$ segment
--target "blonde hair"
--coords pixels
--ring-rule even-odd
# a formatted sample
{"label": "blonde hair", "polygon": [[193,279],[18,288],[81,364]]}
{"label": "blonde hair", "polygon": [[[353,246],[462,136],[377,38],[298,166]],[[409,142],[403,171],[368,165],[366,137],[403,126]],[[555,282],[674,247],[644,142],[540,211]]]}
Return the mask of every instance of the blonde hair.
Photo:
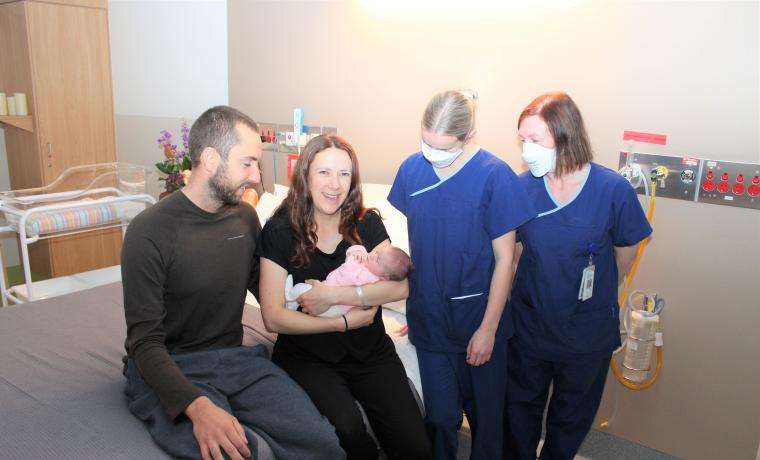
{"label": "blonde hair", "polygon": [[422,124],[423,129],[442,135],[454,136],[460,141],[465,141],[470,137],[474,130],[477,93],[471,90],[450,90],[435,94],[428,104],[423,115]]}

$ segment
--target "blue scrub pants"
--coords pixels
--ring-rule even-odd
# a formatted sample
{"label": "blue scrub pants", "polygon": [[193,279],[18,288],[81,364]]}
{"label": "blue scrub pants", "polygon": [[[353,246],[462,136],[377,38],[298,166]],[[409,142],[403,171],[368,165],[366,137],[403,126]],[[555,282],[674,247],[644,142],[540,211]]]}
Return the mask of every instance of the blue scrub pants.
{"label": "blue scrub pants", "polygon": [[466,353],[443,353],[426,351],[417,349],[426,413],[425,423],[433,446],[434,458],[439,460],[456,458],[458,446],[458,431],[463,421],[462,412],[466,414],[469,422],[472,436],[472,446],[471,459],[497,459],[502,457],[503,427],[503,416],[506,393],[507,367],[507,340],[500,340],[495,343],[491,358],[488,362],[480,366],[471,366],[466,364]]}
{"label": "blue scrub pants", "polygon": [[508,372],[508,391],[507,410],[505,414],[505,442],[504,459],[535,459],[542,430],[542,420],[550,385],[554,384],[546,418],[546,435],[539,459],[573,459],[590,429],[600,403],[610,363],[611,354],[580,359],[547,361],[533,357],[513,338],[509,345],[510,360]]}

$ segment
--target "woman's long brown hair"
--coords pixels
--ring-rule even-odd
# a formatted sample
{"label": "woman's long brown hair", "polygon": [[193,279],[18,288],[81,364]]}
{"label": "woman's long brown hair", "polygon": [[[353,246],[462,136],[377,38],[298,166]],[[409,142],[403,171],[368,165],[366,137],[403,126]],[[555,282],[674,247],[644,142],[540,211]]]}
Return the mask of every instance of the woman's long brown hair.
{"label": "woman's long brown hair", "polygon": [[288,221],[294,240],[296,251],[291,261],[299,268],[310,264],[311,255],[316,249],[317,242],[316,223],[314,217],[313,201],[309,189],[309,170],[312,163],[317,154],[329,148],[335,148],[346,152],[351,160],[352,167],[351,182],[348,194],[340,209],[340,218],[339,231],[345,240],[353,245],[362,243],[357,228],[357,222],[363,218],[367,210],[363,206],[358,160],[354,149],[347,141],[338,135],[330,134],[324,134],[314,138],[308,142],[299,156],[291,175],[291,186],[285,199],[281,205],[276,211],[274,215],[284,215]]}

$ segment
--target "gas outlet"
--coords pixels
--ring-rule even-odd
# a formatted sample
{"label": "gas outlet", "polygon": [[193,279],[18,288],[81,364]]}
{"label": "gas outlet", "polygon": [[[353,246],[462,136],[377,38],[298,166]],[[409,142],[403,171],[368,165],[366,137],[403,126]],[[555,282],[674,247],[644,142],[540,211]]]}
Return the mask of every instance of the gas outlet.
{"label": "gas outlet", "polygon": [[[760,164],[722,161],[635,152],[619,152],[619,169],[629,172],[638,167],[650,179],[649,184],[655,187],[657,197],[668,198],[754,209],[760,209]],[[639,186],[636,190],[640,194],[644,194],[644,187]]]}

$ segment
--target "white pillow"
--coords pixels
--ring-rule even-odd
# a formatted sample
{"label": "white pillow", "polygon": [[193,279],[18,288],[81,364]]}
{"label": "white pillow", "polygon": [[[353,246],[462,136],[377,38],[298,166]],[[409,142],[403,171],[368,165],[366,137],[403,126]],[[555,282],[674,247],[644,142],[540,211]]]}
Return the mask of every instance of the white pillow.
{"label": "white pillow", "polygon": [[284,199],[286,195],[276,196],[268,192],[264,192],[261,196],[255,208],[259,217],[262,228],[266,222],[272,215],[276,209]]}
{"label": "white pillow", "polygon": [[380,213],[383,219],[384,224],[391,240],[392,244],[404,250],[408,253],[407,221],[405,216],[393,206],[390,203],[386,198],[390,192],[391,184],[362,183],[362,191],[365,208],[376,208]]}
{"label": "white pillow", "polygon": [[285,198],[287,195],[289,188],[286,186],[279,184],[274,184],[274,195],[281,198],[281,200]]}
{"label": "white pillow", "polygon": [[388,184],[362,183],[362,194],[365,202],[370,201],[375,201],[386,200],[390,192],[391,186]]}
{"label": "white pillow", "polygon": [[402,214],[400,219],[384,219],[383,222],[392,244],[397,247],[403,250],[409,255],[408,231],[407,228],[406,220]]}

